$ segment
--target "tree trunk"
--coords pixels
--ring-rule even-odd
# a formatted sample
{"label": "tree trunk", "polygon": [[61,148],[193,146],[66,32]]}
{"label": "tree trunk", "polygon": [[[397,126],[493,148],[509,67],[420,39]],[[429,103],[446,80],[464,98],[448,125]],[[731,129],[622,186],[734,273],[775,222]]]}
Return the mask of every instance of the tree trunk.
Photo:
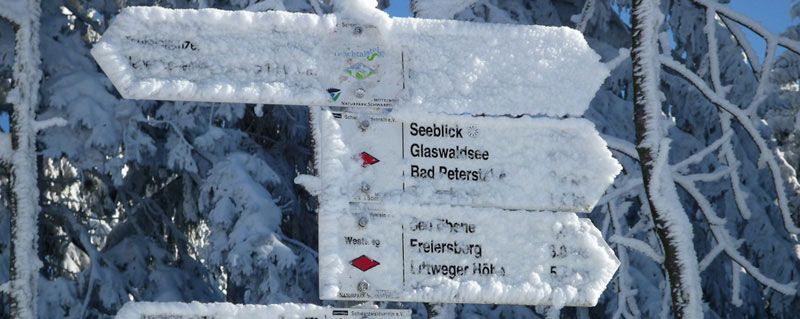
{"label": "tree trunk", "polygon": [[662,119],[660,88],[660,63],[658,59],[658,31],[663,17],[658,10],[658,0],[634,0],[631,16],[631,23],[634,30],[632,51],[634,90],[634,117],[636,132],[637,151],[639,155],[644,184],[656,230],[662,244],[665,255],[665,266],[669,279],[672,301],[673,318],[699,318],[703,317],[702,306],[702,294],[696,253],[693,244],[692,225],[679,201],[668,159],[670,141],[666,136],[666,129],[661,125]]}
{"label": "tree trunk", "polygon": [[39,213],[35,141],[36,136],[35,121],[35,110],[39,102],[38,91],[41,78],[39,45],[40,5],[39,0],[29,0],[24,2],[23,16],[13,18],[16,25],[15,60],[13,71],[14,87],[8,97],[14,108],[14,113],[11,119],[11,138],[13,153],[10,158],[11,172],[11,211],[10,280],[7,287],[8,291],[11,317],[21,319],[37,319],[36,299],[38,275],[41,263],[38,257],[38,217]]}

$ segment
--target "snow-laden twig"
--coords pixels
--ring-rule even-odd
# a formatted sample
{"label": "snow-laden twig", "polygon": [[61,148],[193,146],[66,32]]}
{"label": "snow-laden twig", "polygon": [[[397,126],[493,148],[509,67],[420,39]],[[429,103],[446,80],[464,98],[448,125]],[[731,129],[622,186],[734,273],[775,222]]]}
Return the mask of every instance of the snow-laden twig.
{"label": "snow-laden twig", "polygon": [[[618,291],[617,304],[617,309],[611,319],[617,319],[623,316],[628,319],[639,318],[641,314],[636,304],[635,296],[638,290],[630,288],[631,282],[629,274],[629,259],[625,247],[617,244],[616,248],[618,257],[620,262],[620,266],[617,275],[617,287]],[[615,203],[609,203],[607,206],[610,219],[614,232],[614,236],[622,236],[622,227],[620,221],[619,210]]]}
{"label": "snow-laden twig", "polygon": [[758,55],[750,43],[745,34],[737,24],[729,18],[724,16],[720,16],[721,19],[731,33],[742,48],[751,68],[756,76],[761,73],[761,64]]}
{"label": "snow-laden twig", "polygon": [[601,206],[615,199],[620,196],[624,195],[631,192],[633,190],[642,185],[642,178],[631,178],[626,181],[624,185],[611,191],[606,193],[598,202],[595,206]]}
{"label": "snow-laden twig", "polygon": [[735,11],[724,5],[717,2],[713,2],[708,0],[693,0],[693,1],[710,9],[738,23],[751,30],[763,38],[768,40],[771,38],[775,40],[777,44],[800,55],[800,43],[785,37],[776,35],[771,32],[760,23]]}
{"label": "snow-laden twig", "polygon": [[[714,238],[727,256],[740,265],[754,278],[763,285],[787,295],[794,295],[796,292],[796,282],[791,282],[787,284],[782,284],[762,274],[760,270],[752,264],[738,252],[739,241],[733,239],[725,227],[725,220],[718,217],[710,203],[695,187],[692,182],[684,178],[676,177],[675,181],[689,193],[700,207],[702,213],[708,222]],[[706,261],[706,268],[710,261]]]}
{"label": "snow-laden twig", "polygon": [[324,13],[320,6],[319,1],[320,0],[308,0],[308,2],[312,8],[315,14],[320,15],[324,14]]}
{"label": "snow-laden twig", "polygon": [[675,181],[693,198],[700,208],[705,215],[710,225],[723,225],[726,221],[725,219],[720,217],[715,214],[712,205],[700,191],[696,187],[694,184],[694,181],[684,176],[676,175],[678,176],[674,176]]}
{"label": "snow-laden twig", "polygon": [[605,63],[606,67],[610,70],[614,70],[615,69],[625,61],[629,59],[630,57],[630,49],[626,48],[620,48],[618,51],[618,56],[613,59],[612,60]]}
{"label": "snow-laden twig", "polygon": [[281,236],[281,240],[284,241],[288,242],[304,249],[308,252],[313,256],[318,259],[318,254],[315,250],[303,243],[297,240],[290,238],[287,236],[281,233],[280,236]]}
{"label": "snow-laden twig", "polygon": [[625,140],[615,137],[609,135],[601,134],[601,138],[606,141],[608,148],[612,150],[618,151],[629,157],[638,161],[639,157],[635,145]]}
{"label": "snow-laden twig", "polygon": [[[741,186],[742,186],[738,171],[734,171],[729,174],[734,196],[734,198],[741,216],[746,220],[750,218],[752,214],[746,201],[749,195]],[[729,142],[726,142],[721,149],[722,154],[729,166],[737,166],[741,164],[736,157],[733,149],[733,145]],[[733,132],[731,125],[731,115],[727,113],[720,113],[720,120],[723,132]]]}
{"label": "snow-laden twig", "polygon": [[710,63],[710,72],[713,89],[721,96],[725,96],[727,90],[724,89],[720,78],[720,69],[716,33],[717,26],[716,21],[716,12],[710,9],[706,9],[706,23],[703,29],[707,37],[708,47],[708,55]]}
{"label": "snow-laden twig", "polygon": [[[707,8],[706,26],[705,28],[709,50],[709,56],[711,63],[712,82],[715,91],[719,96],[723,97],[727,94],[729,87],[723,87],[719,75],[721,73],[719,63],[718,41],[716,35],[717,24],[715,23],[716,11]],[[734,194],[734,198],[740,213],[744,219],[748,219],[752,215],[746,203],[746,199],[748,195],[741,187],[741,182],[738,174],[738,170],[731,170],[729,175]],[[741,164],[736,157],[729,137],[721,145],[722,156],[729,167],[737,167]],[[744,111],[749,114],[767,97],[764,93],[766,82],[759,82],[756,94],[749,107],[750,111]],[[719,112],[721,128],[724,135],[732,135],[733,131],[731,127],[731,115],[724,112]],[[768,52],[767,57],[766,67],[771,69],[771,64],[772,57]],[[761,81],[766,81],[766,72],[761,72],[756,74],[761,76]],[[772,53],[774,56],[774,49]]]}
{"label": "snow-laden twig", "polygon": [[733,132],[726,132],[726,133],[709,145],[703,149],[695,153],[678,163],[671,165],[674,172],[680,171],[690,165],[699,163],[704,158],[715,151],[719,148],[725,143],[733,136]]}
{"label": "snow-laden twig", "polygon": [[659,263],[659,264],[664,262],[664,256],[656,252],[650,245],[643,241],[633,238],[624,237],[614,234],[609,239],[610,242],[618,244],[634,250],[639,252]]}
{"label": "snow-laden twig", "polygon": [[761,273],[760,269],[752,264],[728,243],[733,242],[723,225],[711,225],[711,229],[715,239],[721,239],[725,242],[719,244],[724,246],[725,253],[734,261],[741,266],[754,278],[763,285],[786,295],[795,295],[797,282],[790,282],[786,284],[779,283],[773,279],[768,277]]}
{"label": "snow-laden twig", "polygon": [[767,47],[766,54],[761,73],[760,73],[755,95],[749,105],[744,108],[745,113],[749,115],[754,114],[755,111],[762,102],[766,100],[768,88],[772,86],[769,79],[774,63],[774,58],[776,51],[776,44],[775,40],[770,38],[771,39],[767,39]]}
{"label": "snow-laden twig", "polygon": [[661,56],[661,63],[667,67],[678,73],[694,86],[712,103],[722,110],[732,115],[741,125],[755,143],[761,153],[759,161],[766,163],[771,173],[775,190],[777,194],[779,208],[782,214],[785,229],[790,233],[795,234],[800,234],[800,229],[795,225],[790,212],[784,184],[785,182],[780,173],[780,169],[774,154],[751,121],[749,117],[744,111],[717,94],[706,85],[704,81],[691,71],[678,62],[667,56]]}
{"label": "snow-laden twig", "polygon": [[0,163],[8,163],[12,160],[13,150],[11,140],[11,135],[6,133],[0,133]]}
{"label": "snow-laden twig", "polygon": [[687,179],[693,182],[711,182],[716,181],[728,176],[733,173],[738,169],[738,165],[736,166],[724,166],[720,169],[715,170],[714,172],[706,173],[699,173],[687,175],[683,176]]}
{"label": "snow-laden twig", "polygon": [[45,120],[33,122],[34,130],[38,132],[52,127],[62,127],[68,125],[68,121],[66,119],[59,117],[56,117]]}
{"label": "snow-laden twig", "polygon": [[549,307],[546,313],[546,319],[558,319],[560,318],[561,310],[563,308],[558,307],[554,307],[553,306]]}
{"label": "snow-laden twig", "polygon": [[0,0],[0,18],[4,18],[13,24],[17,25],[21,24],[21,18],[25,16],[25,12],[23,10],[25,7],[24,3],[21,3],[21,1],[5,0]]}
{"label": "snow-laden twig", "polygon": [[576,29],[583,33],[585,30],[590,19],[594,14],[595,8],[595,0],[587,0],[584,4],[579,18],[576,24]]}
{"label": "snow-laden twig", "polygon": [[713,261],[718,256],[723,252],[724,248],[723,246],[718,244],[719,245],[714,246],[709,253],[706,254],[700,262],[699,264],[700,270],[701,272],[705,270]]}
{"label": "snow-laden twig", "polygon": [[740,296],[741,292],[741,286],[740,279],[743,268],[739,265],[732,261],[731,262],[732,282],[731,303],[739,308],[743,305],[743,301]]}

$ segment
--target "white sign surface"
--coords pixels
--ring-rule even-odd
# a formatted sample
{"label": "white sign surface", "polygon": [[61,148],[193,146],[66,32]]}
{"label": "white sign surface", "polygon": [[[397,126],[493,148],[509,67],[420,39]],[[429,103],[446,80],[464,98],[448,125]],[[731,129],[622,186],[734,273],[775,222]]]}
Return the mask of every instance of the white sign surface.
{"label": "white sign surface", "polygon": [[594,306],[619,265],[613,252],[605,243],[600,232],[587,220],[570,213],[504,211],[495,209],[457,208],[445,206],[383,205],[354,203],[343,209],[322,210],[320,214],[320,297],[324,299],[478,303]]}
{"label": "white sign surface", "polygon": [[178,10],[153,7],[128,7],[122,11],[92,50],[92,54],[124,98],[169,100],[364,107],[391,107],[404,100],[404,109],[453,113],[581,115],[609,72],[578,31],[568,28],[489,24],[434,20],[395,18],[380,31],[377,27],[338,20],[336,16],[278,12],[223,11],[214,9]]}
{"label": "white sign surface", "polygon": [[[380,113],[354,113],[321,111],[313,121],[324,137],[317,145],[322,166],[320,173],[323,184],[336,183],[348,191],[355,202],[387,201],[517,209],[582,212],[589,212],[621,169],[590,121],[582,119],[482,117],[427,114],[419,117],[391,116]],[[347,178],[341,179],[343,169]],[[330,166],[328,162],[342,164]]]}
{"label": "white sign surface", "polygon": [[318,306],[311,304],[297,304],[291,303],[267,305],[241,305],[226,303],[202,303],[194,302],[190,303],[172,302],[131,302],[124,305],[115,318],[120,319],[250,319],[254,318],[265,319],[410,319],[411,310],[401,309],[344,309]]}

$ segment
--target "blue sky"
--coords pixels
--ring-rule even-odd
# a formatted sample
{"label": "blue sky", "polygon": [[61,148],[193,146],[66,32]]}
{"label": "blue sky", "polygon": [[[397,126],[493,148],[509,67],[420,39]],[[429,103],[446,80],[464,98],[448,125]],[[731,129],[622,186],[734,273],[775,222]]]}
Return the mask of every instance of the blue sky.
{"label": "blue sky", "polygon": [[[761,23],[769,30],[777,34],[783,32],[792,22],[789,13],[789,9],[793,0],[732,0],[729,6],[736,11],[741,13]],[[392,16],[403,17],[407,17],[411,15],[409,11],[409,0],[391,0],[391,5],[386,11]],[[753,34],[749,34],[749,39],[751,43],[763,58],[764,47],[765,43],[758,37]],[[798,21],[799,20],[795,20],[795,25]]]}

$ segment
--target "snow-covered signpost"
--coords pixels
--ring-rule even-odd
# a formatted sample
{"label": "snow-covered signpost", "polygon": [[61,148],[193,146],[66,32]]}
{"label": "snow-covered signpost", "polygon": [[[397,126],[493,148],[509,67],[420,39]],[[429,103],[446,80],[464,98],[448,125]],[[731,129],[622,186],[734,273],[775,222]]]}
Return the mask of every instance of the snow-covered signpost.
{"label": "snow-covered signpost", "polygon": [[573,305],[595,305],[619,263],[594,226],[574,213],[590,211],[620,169],[589,120],[580,118],[609,71],[577,31],[567,28],[501,25],[415,19],[391,19],[375,9],[341,1],[345,10],[334,16],[270,12],[260,13],[211,10],[172,10],[157,8],[126,8],[91,52],[123,96],[127,98],[302,105],[311,105],[319,177],[301,176],[296,180],[320,198],[320,295],[321,299]]}

